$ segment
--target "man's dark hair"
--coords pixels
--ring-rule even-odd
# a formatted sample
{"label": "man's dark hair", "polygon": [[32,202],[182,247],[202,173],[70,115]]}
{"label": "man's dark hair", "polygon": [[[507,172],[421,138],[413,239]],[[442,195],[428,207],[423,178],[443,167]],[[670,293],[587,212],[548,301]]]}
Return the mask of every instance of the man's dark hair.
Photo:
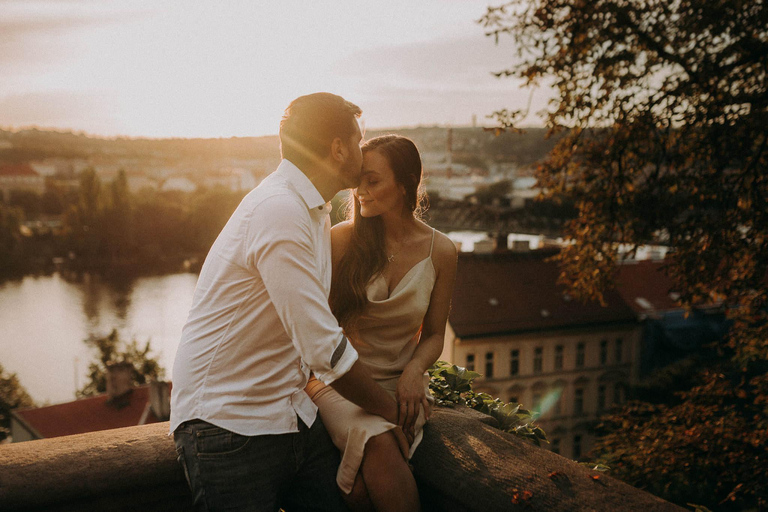
{"label": "man's dark hair", "polygon": [[362,113],[360,108],[337,95],[322,92],[303,96],[296,99],[287,107],[281,120],[279,133],[281,153],[282,158],[287,159],[300,168],[311,163],[315,160],[325,158],[329,154],[332,141],[337,137],[347,141],[354,132],[353,123]]}

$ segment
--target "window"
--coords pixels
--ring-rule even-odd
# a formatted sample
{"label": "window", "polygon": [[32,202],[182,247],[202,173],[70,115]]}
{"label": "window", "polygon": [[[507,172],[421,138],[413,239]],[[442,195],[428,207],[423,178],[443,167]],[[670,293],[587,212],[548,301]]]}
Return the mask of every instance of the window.
{"label": "window", "polygon": [[534,393],[532,397],[532,410],[537,413],[541,413],[541,405],[542,397],[540,393]]}
{"label": "window", "polygon": [[518,397],[515,395],[511,395],[508,400],[509,403],[515,404],[519,403],[518,401]]}
{"label": "window", "polygon": [[574,435],[573,440],[573,459],[578,459],[581,457],[582,447],[582,439],[581,435]]}
{"label": "window", "polygon": [[613,402],[615,404],[621,404],[622,402],[622,389],[621,384],[618,383],[614,385]]}
{"label": "window", "polygon": [[555,355],[554,366],[555,370],[562,370],[563,366],[563,346],[558,344],[555,348]]}
{"label": "window", "polygon": [[606,401],[606,386],[604,385],[600,385],[598,389],[598,402],[597,407],[599,411],[601,411],[605,409]]}
{"label": "window", "polygon": [[466,359],[466,369],[472,371],[476,370],[475,369],[475,355],[473,354],[467,354]]}
{"label": "window", "polygon": [[600,364],[603,365],[607,364],[608,356],[608,341],[603,339],[600,343]]}
{"label": "window", "polygon": [[543,347],[536,347],[534,352],[533,369],[534,373],[541,373],[543,365]]}
{"label": "window", "polygon": [[574,401],[574,415],[578,415],[583,414],[584,406],[583,408],[584,392],[584,388],[578,388],[575,390]]}
{"label": "window", "polygon": [[576,367],[581,369],[584,365],[585,361],[585,342],[581,342],[577,344],[576,363]]}
{"label": "window", "polygon": [[553,406],[553,414],[556,416],[560,416],[562,413],[562,393],[563,392],[559,391],[557,397],[557,398]]}
{"label": "window", "polygon": [[559,438],[553,438],[550,447],[551,445],[551,451],[556,454],[560,454],[560,444],[561,442]]}
{"label": "window", "polygon": [[515,349],[516,350],[511,350],[510,355],[510,375],[515,376],[513,375],[518,375],[519,371],[519,350]]}
{"label": "window", "polygon": [[617,363],[621,363],[623,358],[623,342],[622,338],[616,338],[615,343],[615,362]]}
{"label": "window", "polygon": [[487,352],[485,358],[485,378],[493,378],[494,370],[494,352]]}

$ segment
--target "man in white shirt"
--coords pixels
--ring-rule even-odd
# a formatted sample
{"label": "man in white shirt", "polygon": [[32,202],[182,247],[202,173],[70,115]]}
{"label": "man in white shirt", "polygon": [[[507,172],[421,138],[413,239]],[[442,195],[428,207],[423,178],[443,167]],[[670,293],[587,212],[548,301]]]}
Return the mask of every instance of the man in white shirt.
{"label": "man in white shirt", "polygon": [[[280,125],[282,161],[277,169],[244,198],[214,243],[201,270],[193,303],[174,362],[171,423],[179,456],[199,510],[345,510],[334,479],[339,457],[317,414],[317,409],[304,390],[311,369],[317,378],[363,408],[397,424],[396,402],[366,374],[328,306],[331,278],[329,201],[338,191],[358,186],[361,170],[359,108],[336,95],[319,93],[296,98],[286,110]],[[401,430],[395,432],[402,451],[408,444]]]}

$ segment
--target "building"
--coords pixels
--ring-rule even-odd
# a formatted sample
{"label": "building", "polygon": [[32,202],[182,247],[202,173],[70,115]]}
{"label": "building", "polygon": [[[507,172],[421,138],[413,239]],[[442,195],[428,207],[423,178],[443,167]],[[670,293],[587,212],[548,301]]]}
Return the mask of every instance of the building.
{"label": "building", "polygon": [[132,174],[127,175],[126,179],[128,186],[130,192],[134,194],[140,193],[149,190],[157,190],[158,186],[157,181],[150,178],[143,174]]}
{"label": "building", "polygon": [[37,173],[45,178],[54,176],[60,171],[55,164],[51,162],[40,161],[38,162],[30,162],[30,165]]}
{"label": "building", "polygon": [[204,186],[211,188],[221,187],[234,192],[244,191],[248,191],[256,187],[259,183],[250,171],[240,168],[224,168],[217,171],[211,171],[205,174],[203,181]]}
{"label": "building", "polygon": [[19,190],[30,191],[40,194],[44,193],[45,189],[45,182],[44,177],[37,172],[28,164],[0,164],[0,198],[5,202],[9,201],[11,196],[11,192]]}
{"label": "building", "polygon": [[638,380],[642,330],[635,313],[616,291],[605,294],[606,306],[574,300],[556,283],[559,273],[556,262],[547,261],[558,249],[520,252],[504,251],[486,254],[460,253],[443,359],[479,372],[482,376],[475,381],[474,389],[510,402],[518,402],[540,414],[538,422],[547,433],[552,451],[577,460],[592,448],[595,437],[592,431],[602,412],[625,400],[627,388]]}
{"label": "building", "polygon": [[643,349],[639,363],[640,377],[647,377],[657,370],[697,352],[706,345],[722,339],[726,335],[729,325],[722,304],[697,307],[688,312],[678,304],[679,294],[675,289],[673,281],[663,272],[664,260],[630,260],[620,264],[616,277],[616,289],[627,304],[633,309],[642,328],[642,343]]}
{"label": "building", "polygon": [[181,176],[174,176],[176,177],[171,177],[165,180],[160,188],[161,191],[178,191],[187,193],[191,193],[197,191],[197,185],[188,178]]}
{"label": "building", "polygon": [[107,393],[70,402],[36,408],[19,409],[11,411],[11,438],[14,443],[31,440],[64,436],[131,426],[167,421],[170,415],[170,383],[157,382],[135,387],[131,385],[132,366],[128,363],[120,363],[110,366],[107,382]]}

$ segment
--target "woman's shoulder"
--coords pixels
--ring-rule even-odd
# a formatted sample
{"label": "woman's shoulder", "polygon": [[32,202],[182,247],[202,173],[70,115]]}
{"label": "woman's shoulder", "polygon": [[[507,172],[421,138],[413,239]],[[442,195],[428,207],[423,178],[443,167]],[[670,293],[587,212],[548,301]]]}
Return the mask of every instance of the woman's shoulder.
{"label": "woman's shoulder", "polygon": [[353,232],[353,225],[352,221],[345,221],[335,225],[331,229],[331,240],[333,256],[334,261],[336,261],[343,255],[351,240]]}
{"label": "woman's shoulder", "polygon": [[432,250],[433,262],[448,265],[455,265],[458,253],[456,245],[448,236],[424,223],[424,224],[431,232],[434,231],[434,240]]}
{"label": "woman's shoulder", "polygon": [[348,240],[352,236],[353,228],[353,223],[350,219],[339,223],[335,225],[331,228],[331,236],[333,241]]}
{"label": "woman's shoulder", "polygon": [[436,230],[435,233],[435,237],[433,253],[438,257],[445,260],[451,264],[455,264],[457,258],[458,252],[456,244],[446,235]]}

